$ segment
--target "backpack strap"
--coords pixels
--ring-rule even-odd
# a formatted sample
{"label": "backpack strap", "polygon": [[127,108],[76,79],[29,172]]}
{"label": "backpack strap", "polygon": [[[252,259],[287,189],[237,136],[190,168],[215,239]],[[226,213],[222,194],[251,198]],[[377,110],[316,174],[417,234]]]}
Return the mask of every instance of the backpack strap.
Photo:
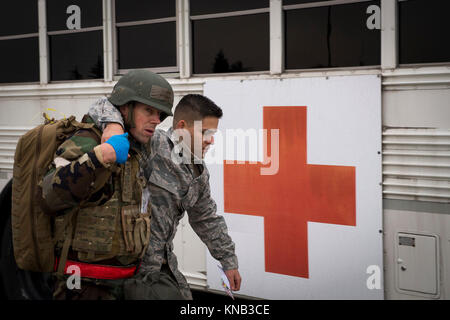
{"label": "backpack strap", "polygon": [[62,277],[64,275],[65,267],[67,261],[69,249],[71,245],[74,231],[76,225],[76,221],[81,205],[78,206],[72,209],[72,211],[68,214],[67,223],[66,228],[67,226],[68,232],[68,233],[64,242],[58,266],[57,273],[56,273],[58,277]]}

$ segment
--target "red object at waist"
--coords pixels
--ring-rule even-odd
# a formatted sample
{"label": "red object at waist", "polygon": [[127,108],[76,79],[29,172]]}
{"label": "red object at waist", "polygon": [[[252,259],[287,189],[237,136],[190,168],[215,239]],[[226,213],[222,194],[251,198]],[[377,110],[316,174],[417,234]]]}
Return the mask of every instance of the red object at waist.
{"label": "red object at waist", "polygon": [[[66,274],[72,275],[76,269],[72,268],[69,273],[67,268],[74,266],[78,267],[82,278],[86,278],[110,280],[130,278],[136,274],[139,267],[139,265],[129,266],[111,266],[107,265],[91,264],[77,261],[67,260],[64,271],[65,275]],[[59,262],[57,258],[55,265],[55,271],[57,270],[58,262]]]}

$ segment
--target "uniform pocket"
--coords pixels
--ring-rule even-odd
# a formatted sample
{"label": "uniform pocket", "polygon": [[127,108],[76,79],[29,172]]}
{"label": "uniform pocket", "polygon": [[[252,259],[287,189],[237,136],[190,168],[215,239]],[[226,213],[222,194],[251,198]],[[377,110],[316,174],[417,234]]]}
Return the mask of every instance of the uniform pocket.
{"label": "uniform pocket", "polygon": [[199,185],[197,181],[194,181],[189,187],[188,191],[181,200],[181,205],[184,210],[188,210],[194,206],[198,199],[199,195]]}
{"label": "uniform pocket", "polygon": [[150,237],[150,212],[146,213],[140,213],[140,205],[130,205],[122,207],[121,214],[123,237],[125,244],[126,251],[131,255],[135,255],[142,256],[145,252],[149,243]]}
{"label": "uniform pocket", "polygon": [[76,227],[72,247],[76,251],[87,253],[87,257],[93,256],[99,254],[107,254],[112,251],[114,235],[116,231],[116,227],[117,217],[119,213],[119,207],[117,202],[109,204],[106,204],[102,206],[82,208],[78,214]]}

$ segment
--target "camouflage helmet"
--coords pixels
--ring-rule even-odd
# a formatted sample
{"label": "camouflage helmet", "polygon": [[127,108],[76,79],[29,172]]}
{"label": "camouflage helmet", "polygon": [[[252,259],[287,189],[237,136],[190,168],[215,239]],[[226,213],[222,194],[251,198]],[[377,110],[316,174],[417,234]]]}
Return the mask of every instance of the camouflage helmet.
{"label": "camouflage helmet", "polygon": [[120,78],[114,87],[109,100],[111,103],[117,107],[127,104],[134,101],[148,105],[157,109],[161,112],[160,119],[162,121],[168,116],[172,116],[172,109],[174,97],[172,88],[165,78],[148,70],[132,70]]}

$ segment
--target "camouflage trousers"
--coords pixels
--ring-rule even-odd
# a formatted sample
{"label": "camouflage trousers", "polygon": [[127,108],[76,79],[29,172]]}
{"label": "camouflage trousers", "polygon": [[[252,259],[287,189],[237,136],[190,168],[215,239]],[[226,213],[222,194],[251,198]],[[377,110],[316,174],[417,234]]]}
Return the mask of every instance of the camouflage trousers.
{"label": "camouflage trousers", "polygon": [[184,300],[179,286],[174,276],[167,265],[163,264],[160,272],[150,273],[141,273],[132,278],[125,281],[124,284],[124,295],[126,300]]}
{"label": "camouflage trousers", "polygon": [[79,290],[76,288],[70,289],[67,284],[66,279],[56,279],[55,281],[53,297],[54,300],[123,300],[123,280],[104,280],[82,279]]}

